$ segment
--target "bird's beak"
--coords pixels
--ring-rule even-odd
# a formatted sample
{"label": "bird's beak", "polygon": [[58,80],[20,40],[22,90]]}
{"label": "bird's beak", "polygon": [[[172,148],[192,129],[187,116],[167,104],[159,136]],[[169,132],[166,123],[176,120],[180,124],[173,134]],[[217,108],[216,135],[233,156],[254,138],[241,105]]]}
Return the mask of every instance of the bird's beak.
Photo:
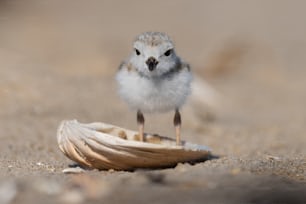
{"label": "bird's beak", "polygon": [[147,61],[146,62],[146,63],[148,67],[149,71],[153,71],[156,67],[159,62],[153,57],[149,57]]}

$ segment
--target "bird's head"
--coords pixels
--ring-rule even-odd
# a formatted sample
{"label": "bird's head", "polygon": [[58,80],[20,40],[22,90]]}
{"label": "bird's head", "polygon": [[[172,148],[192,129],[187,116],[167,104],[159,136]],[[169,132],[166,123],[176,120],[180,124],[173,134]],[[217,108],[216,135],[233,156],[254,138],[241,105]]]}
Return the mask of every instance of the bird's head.
{"label": "bird's head", "polygon": [[133,47],[133,52],[130,58],[130,62],[137,70],[139,72],[145,76],[150,77],[157,77],[162,75],[170,71],[174,67],[175,67],[179,59],[174,50],[174,45],[170,38],[166,34],[158,32],[147,32],[138,36],[134,42]]}

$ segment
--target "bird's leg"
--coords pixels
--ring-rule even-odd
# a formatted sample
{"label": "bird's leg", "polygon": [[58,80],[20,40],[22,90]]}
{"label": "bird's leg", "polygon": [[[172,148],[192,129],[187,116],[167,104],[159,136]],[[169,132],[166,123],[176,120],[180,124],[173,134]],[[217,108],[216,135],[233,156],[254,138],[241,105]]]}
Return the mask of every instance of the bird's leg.
{"label": "bird's leg", "polygon": [[176,135],[176,143],[177,145],[181,145],[181,117],[178,109],[176,109],[175,112],[174,119],[174,123]]}
{"label": "bird's leg", "polygon": [[139,131],[140,141],[144,141],[144,121],[145,123],[144,117],[141,111],[139,109],[137,112],[137,120]]}

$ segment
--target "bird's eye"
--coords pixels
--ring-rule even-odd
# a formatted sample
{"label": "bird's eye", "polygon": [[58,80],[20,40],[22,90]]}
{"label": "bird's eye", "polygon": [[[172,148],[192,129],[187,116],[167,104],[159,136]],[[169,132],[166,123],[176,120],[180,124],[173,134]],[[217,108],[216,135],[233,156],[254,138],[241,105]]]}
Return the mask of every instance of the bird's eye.
{"label": "bird's eye", "polygon": [[135,49],[136,55],[140,55],[141,54],[139,50],[137,49]]}
{"label": "bird's eye", "polygon": [[167,50],[164,54],[165,56],[169,56],[172,52],[172,49]]}

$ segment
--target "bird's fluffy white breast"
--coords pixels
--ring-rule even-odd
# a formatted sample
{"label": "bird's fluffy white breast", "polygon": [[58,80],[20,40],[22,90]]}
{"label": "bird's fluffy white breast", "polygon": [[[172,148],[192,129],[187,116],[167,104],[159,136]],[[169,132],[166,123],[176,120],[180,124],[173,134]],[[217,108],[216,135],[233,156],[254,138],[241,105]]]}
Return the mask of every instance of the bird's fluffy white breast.
{"label": "bird's fluffy white breast", "polygon": [[187,97],[191,91],[191,86],[192,77],[191,72],[186,69],[184,69],[175,74],[173,77],[160,79],[154,79],[154,80],[139,76],[138,72],[129,71],[126,69],[121,69],[117,74],[116,78],[118,82],[119,88],[119,94],[123,99],[131,108],[136,110],[138,109],[144,112],[165,112],[173,110],[176,108],[180,108],[185,102]]}

